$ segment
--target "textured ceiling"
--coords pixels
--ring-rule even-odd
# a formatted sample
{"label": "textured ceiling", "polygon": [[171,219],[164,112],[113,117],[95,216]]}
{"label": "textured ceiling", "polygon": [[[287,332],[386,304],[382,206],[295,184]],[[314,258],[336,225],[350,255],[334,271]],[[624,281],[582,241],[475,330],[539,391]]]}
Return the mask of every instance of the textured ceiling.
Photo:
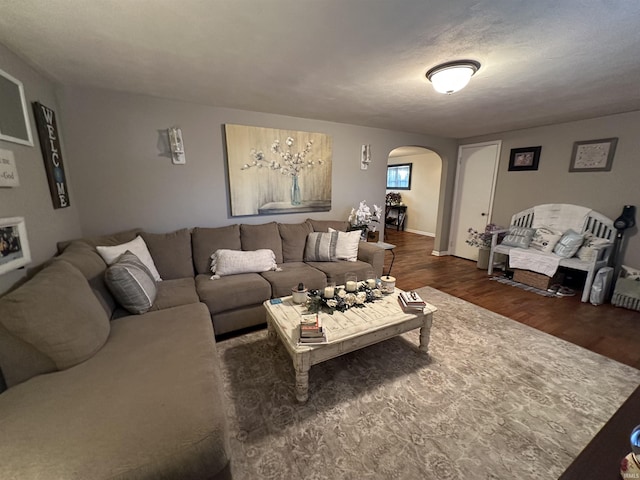
{"label": "textured ceiling", "polygon": [[[64,0],[0,0],[0,42],[61,84],[97,87],[219,106],[459,138],[604,115],[640,109],[640,0],[257,0]],[[483,64],[466,89],[450,96],[435,93],[423,74],[438,63],[462,58],[475,59]]]}

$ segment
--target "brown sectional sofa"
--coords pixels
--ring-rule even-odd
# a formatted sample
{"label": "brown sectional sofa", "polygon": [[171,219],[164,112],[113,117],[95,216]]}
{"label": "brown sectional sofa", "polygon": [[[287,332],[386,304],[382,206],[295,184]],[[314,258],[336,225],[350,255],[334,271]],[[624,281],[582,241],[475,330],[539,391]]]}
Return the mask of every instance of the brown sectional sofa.
{"label": "brown sectional sofa", "polygon": [[[229,450],[222,383],[214,336],[265,322],[264,300],[289,294],[291,287],[303,281],[309,288],[323,288],[327,281],[341,282],[346,272],[372,269],[380,277],[385,251],[371,244],[361,243],[357,262],[303,262],[305,238],[312,231],[325,231],[330,227],[345,231],[348,223],[309,220],[299,224],[232,225],[227,227],[186,229],[166,234],[154,234],[133,230],[114,235],[59,243],[60,254],[25,284],[0,299],[0,366],[9,388],[0,395],[0,479],[54,478],[77,479],[133,478],[138,479],[230,479]],[[119,307],[103,281],[107,266],[95,249],[96,245],[117,245],[134,239],[140,233],[163,280],[157,283],[157,296],[150,312],[133,316]],[[251,250],[268,247],[275,252],[280,271],[231,275],[212,281],[209,269],[211,253],[220,248]]]}

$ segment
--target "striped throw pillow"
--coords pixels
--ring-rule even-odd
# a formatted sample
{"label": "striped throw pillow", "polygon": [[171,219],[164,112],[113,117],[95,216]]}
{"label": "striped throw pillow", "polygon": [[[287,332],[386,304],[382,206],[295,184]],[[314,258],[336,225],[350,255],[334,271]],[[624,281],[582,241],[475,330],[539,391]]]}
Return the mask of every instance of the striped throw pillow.
{"label": "striped throw pillow", "polygon": [[334,261],[336,256],[336,249],[338,237],[338,232],[313,232],[308,234],[304,254],[304,261],[313,261],[317,262]]}
{"label": "striped throw pillow", "polygon": [[153,278],[152,274],[142,261],[134,254],[130,251],[125,251],[105,272],[105,283],[118,303],[129,312],[133,314],[141,314],[147,312],[152,306],[157,294],[156,282]]}

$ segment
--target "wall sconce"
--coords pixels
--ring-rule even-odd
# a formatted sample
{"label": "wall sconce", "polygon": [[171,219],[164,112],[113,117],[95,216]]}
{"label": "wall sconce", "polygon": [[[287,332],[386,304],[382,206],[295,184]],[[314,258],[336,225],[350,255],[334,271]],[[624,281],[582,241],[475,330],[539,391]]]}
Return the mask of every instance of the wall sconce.
{"label": "wall sconce", "polygon": [[175,165],[181,165],[186,164],[186,160],[185,156],[184,147],[181,128],[176,127],[172,127],[167,130],[169,141],[169,145],[172,156],[172,163]]}
{"label": "wall sconce", "polygon": [[370,144],[365,144],[367,145],[362,145],[361,154],[361,161],[360,159],[361,167],[360,165],[361,170],[367,170],[368,166],[371,162],[370,151]]}

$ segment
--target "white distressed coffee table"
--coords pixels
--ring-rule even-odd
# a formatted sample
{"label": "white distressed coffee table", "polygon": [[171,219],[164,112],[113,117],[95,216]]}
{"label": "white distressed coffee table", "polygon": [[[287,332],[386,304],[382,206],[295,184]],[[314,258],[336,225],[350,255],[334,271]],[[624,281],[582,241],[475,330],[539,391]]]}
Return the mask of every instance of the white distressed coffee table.
{"label": "white distressed coffee table", "polygon": [[311,366],[342,355],[391,338],[420,327],[420,340],[419,349],[428,355],[428,347],[433,314],[437,309],[429,304],[421,311],[406,313],[402,310],[397,298],[400,291],[397,287],[394,293],[368,304],[363,308],[352,308],[343,313],[335,311],[333,315],[324,312],[320,314],[323,327],[327,333],[328,343],[320,345],[298,345],[298,328],[302,313],[306,311],[306,307],[293,303],[291,297],[282,297],[282,303],[272,305],[269,300],[264,303],[267,313],[268,337],[271,344],[275,344],[279,336],[292,359],[296,374],[296,397],[299,402],[305,402],[308,398],[308,387],[309,371]]}

